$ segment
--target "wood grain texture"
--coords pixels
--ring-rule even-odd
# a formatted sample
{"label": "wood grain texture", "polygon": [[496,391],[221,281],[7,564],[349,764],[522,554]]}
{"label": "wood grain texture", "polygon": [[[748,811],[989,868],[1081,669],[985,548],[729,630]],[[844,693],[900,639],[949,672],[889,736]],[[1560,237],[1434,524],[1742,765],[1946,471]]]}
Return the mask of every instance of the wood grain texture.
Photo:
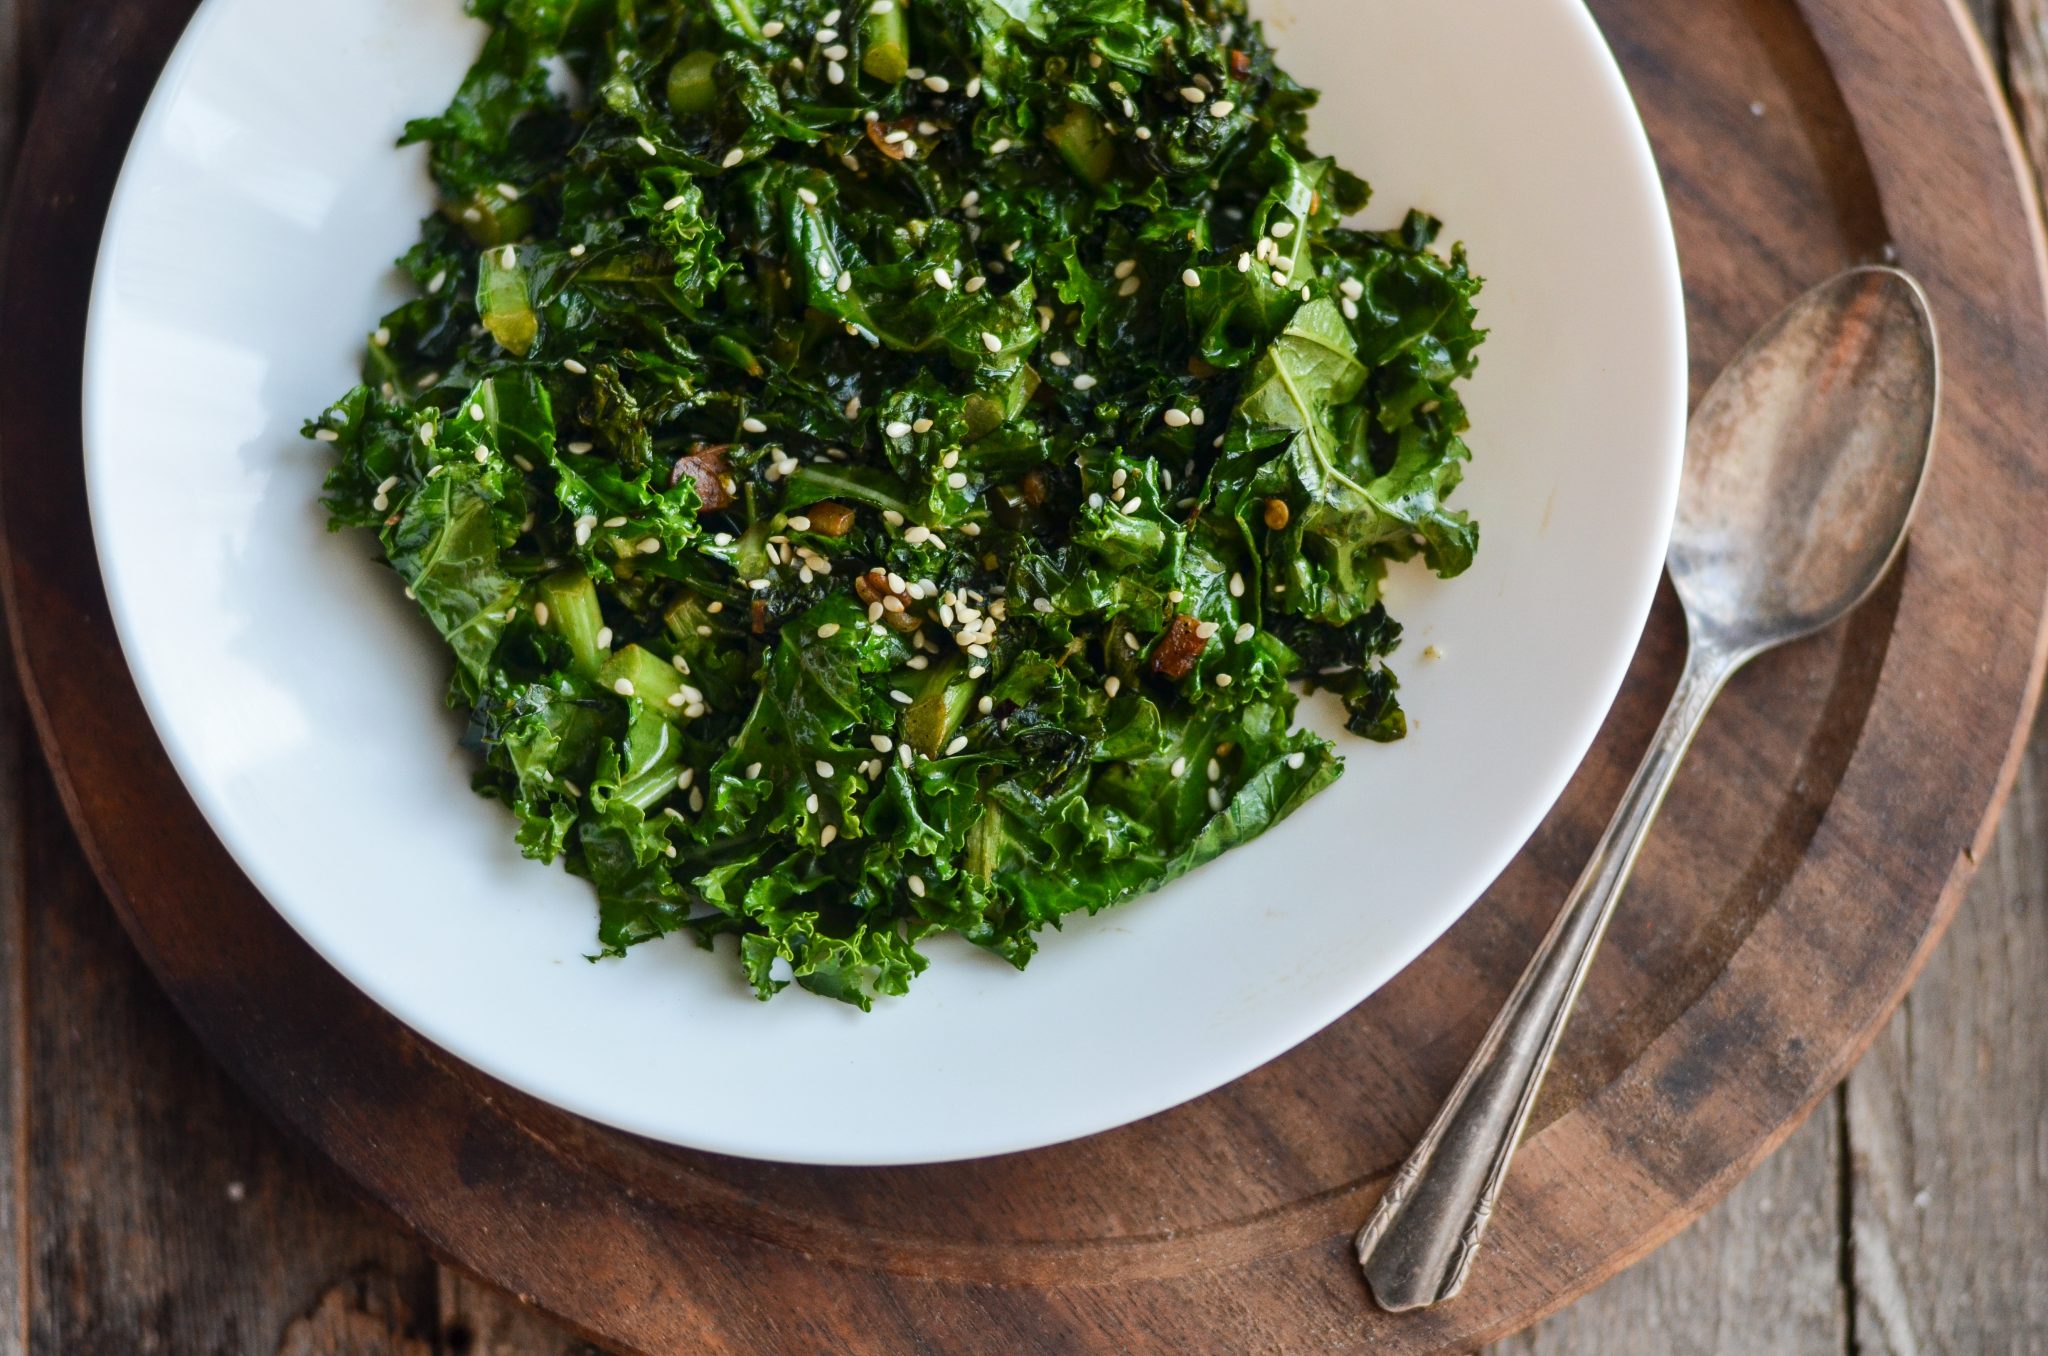
{"label": "wood grain texture", "polygon": [[[546,1278],[565,1246],[585,1245],[603,1264],[578,1312],[631,1329],[650,1347],[686,1343],[705,1350],[799,1350],[833,1344],[835,1333],[790,1296],[844,1314],[836,1345],[848,1351],[1174,1349],[1144,1322],[1187,1321],[1217,1349],[1348,1350],[1364,1338],[1340,1256],[1312,1243],[1306,1270],[1288,1246],[1352,1214],[1369,1195],[1375,1157],[1309,1156],[1278,1135],[1261,1108],[1346,1117],[1279,1071],[1262,1075],[1184,1129],[1215,1177],[1250,1193],[1266,1220],[1246,1229],[1245,1201],[1154,1193],[1123,1204],[1088,1195],[1104,1171],[1128,1164],[1133,1137],[1056,1159],[1050,1172],[999,1163],[961,1174],[844,1181],[676,1154],[614,1139],[528,1107],[508,1120],[464,1100],[486,1090],[423,1048],[404,1050],[399,1068],[377,1067],[358,1047],[371,1022],[305,1047],[335,1095],[338,1121],[306,1124],[304,1090],[258,1080],[272,1104],[361,1167],[380,1135],[406,1139],[412,1151],[459,1170],[453,1180],[417,1173],[365,1175],[444,1249],[475,1249],[478,1220],[496,1214],[534,1237],[502,1275]],[[1830,825],[1842,788],[1854,781],[1864,723],[1897,660],[1888,626],[1915,611],[1917,590],[1950,579],[1953,565],[1917,558],[1876,614],[1885,622],[1810,648],[1753,681],[1733,701],[1740,716],[1701,753],[1748,787],[1793,786],[1794,792],[1753,824],[1720,841],[1668,844],[1659,865],[1645,860],[1647,901],[1596,980],[1595,1018],[1579,1028],[1525,1163],[1552,1186],[1524,1203],[1525,1247],[1499,1263],[1507,1279],[1559,1293],[1597,1278],[1598,1265],[1558,1266],[1555,1251],[1571,1244],[1543,1214],[1579,1212],[1581,1226],[1639,1232],[1644,1214],[1668,1220],[1696,1210],[1720,1183],[1705,1169],[1750,1134],[1760,1108],[1827,1081],[1824,1052],[1774,1050],[1761,1064],[1742,1045],[1783,1028],[1783,1017],[1726,1003],[1743,960],[1768,942],[1810,971],[1832,941],[1809,927],[1782,925],[1799,873],[1841,824]],[[1747,328],[1818,269],[1868,255],[1894,235],[1911,251],[1913,231],[1901,231],[1881,174],[1861,165],[1861,144],[1820,63],[1860,34],[1837,28],[1816,43],[1784,6],[1742,1],[1666,13],[1603,5],[1671,168],[1695,302],[1696,371],[1707,375]],[[1387,1039],[1335,1041],[1322,1052],[1332,1068],[1375,1072],[1392,1107],[1369,1106],[1361,1118],[1395,1144],[1425,1117],[1532,940],[1528,922],[1553,904],[1661,699],[1676,647],[1668,607],[1654,628],[1602,752],[1591,762],[1491,913],[1480,912],[1448,940],[1437,973],[1406,976],[1407,1004],[1374,1016],[1423,1050],[1418,1065],[1390,1066],[1376,1048]],[[243,1267],[280,1272],[297,1305],[238,1298],[216,1307],[247,1328],[224,1350],[450,1350],[468,1339],[540,1352],[565,1339],[504,1309],[478,1314],[461,1332],[442,1320],[470,1313],[479,1290],[432,1270],[385,1236],[361,1270],[334,1270],[349,1249],[307,1244],[326,1264],[305,1266],[258,1246],[231,1253]],[[267,994],[236,993],[237,968],[263,963],[263,947],[216,933],[217,958],[152,947],[153,963],[187,979],[179,996],[246,1076],[265,1056],[255,1026],[288,1007],[294,991],[281,984]],[[134,1166],[91,1142],[97,1114],[54,1115],[64,1152],[109,1155],[96,1166],[149,1204],[112,1208],[105,1217],[123,1225],[190,1214],[203,1237],[220,1227],[202,1191],[147,1194]],[[1821,1245],[1808,1246],[1828,1206],[1808,1202],[1784,1229],[1770,1269],[1807,1279],[1770,1308],[1806,1337],[1827,1340],[1831,1311],[1810,1289]],[[92,1306],[95,1289],[175,1276],[178,1284],[205,1284],[182,1256],[204,1257],[211,1245],[159,1246],[138,1252],[136,1271],[48,1272],[48,1302]],[[1738,1350],[1759,1328],[1725,1324],[1707,1305],[1681,1303],[1683,1286],[1636,1287],[1677,1350]],[[193,830],[189,808],[145,796],[118,807],[128,835],[141,843],[96,839],[102,868],[131,850],[165,860]],[[133,1047],[150,1067],[197,1063],[148,1034],[150,1021],[115,1012],[87,1023],[86,1039],[48,1047],[69,1059]],[[740,1328],[694,1312],[678,1278],[720,1278],[784,1297],[784,1307]],[[1037,1193],[1009,1223],[1037,1239],[992,1271],[971,1230],[981,1209],[1007,1193]],[[29,949],[52,964],[92,966],[120,947],[109,935],[87,946],[36,923]],[[1123,1286],[1056,1292],[972,1283],[998,1277],[1014,1282],[1072,1273],[1077,1264]],[[247,1106],[216,1084],[189,1103],[200,1109],[187,1135],[232,1123]],[[31,600],[86,630],[103,621],[103,604],[83,592],[42,594]],[[1922,26],[1889,16],[1881,37],[1932,44],[1939,55],[1938,6],[1901,6]],[[1953,807],[1898,807],[1880,799],[1871,827],[1921,833]],[[1713,155],[1758,137],[1777,178],[1741,180]],[[1754,800],[1702,785],[1688,814],[1758,820]],[[144,1160],[177,1155],[183,1139],[115,1113]],[[926,1269],[942,1279],[910,1285],[862,1272],[858,1255],[892,1247],[891,1265]],[[1109,1250],[1062,1230],[1075,1216],[1113,1206],[1110,1221],[1123,1237]],[[1484,1322],[1393,1335],[1387,1349],[1413,1349],[1482,1332]],[[1827,1167],[1833,1135],[1770,1166],[1801,1178]],[[1971,636],[1962,649],[1983,664],[1987,688],[2011,671],[2014,656]],[[1756,246],[1748,237],[1759,220],[1784,223],[1747,270],[1727,268],[1728,249]],[[920,1188],[923,1234],[906,1242],[891,1195]],[[198,919],[219,906],[200,882],[172,883],[179,906]],[[678,1214],[604,1196],[624,1180],[677,1203]],[[1706,1009],[1711,1041],[1688,1062],[1675,1032]],[[137,97],[118,69],[95,73],[101,108]],[[76,717],[76,694],[38,685],[45,720]],[[1341,1194],[1304,1213],[1288,1200],[1308,1183],[1337,1181]],[[1693,1257],[1715,1267],[1742,1257],[1740,1228]],[[1733,1122],[1703,1136],[1688,1121],[1702,1105],[1731,1108]],[[94,31],[99,52],[123,51],[119,7]],[[1923,906],[1967,865],[1914,876]],[[650,1341],[645,1316],[622,1311],[670,1305],[666,1343]],[[213,1318],[140,1331],[200,1342]],[[530,1155],[535,1141],[569,1161],[538,1179]],[[339,1233],[353,1229],[346,1207],[307,1196],[307,1216],[339,1210]],[[1446,1013],[1439,1030],[1402,1027],[1402,1012]],[[1925,910],[1871,914],[1872,926],[1939,918]],[[139,988],[137,975],[88,992],[102,1003]],[[63,1100],[119,1102],[104,1086],[62,1092]],[[295,1243],[299,1204],[266,1230]],[[1705,80],[1727,97],[1705,105],[1680,97]],[[54,290],[38,317],[66,325],[65,299]],[[36,833],[60,842],[45,790]],[[2015,569],[2025,542],[1978,564]],[[182,1091],[148,1104],[158,1115],[181,1114]],[[115,744],[113,756],[146,761],[147,743]],[[1605,1214],[1584,1220],[1585,1197],[1606,1194]],[[446,1128],[406,1126],[404,1117],[450,1117]],[[1961,728],[1983,719],[1985,708],[1950,712]],[[686,1236],[714,1226],[717,1245],[698,1248]],[[89,890],[52,895],[90,912]],[[76,861],[51,868],[50,880],[79,879]],[[1627,1170],[1587,1181],[1589,1161]],[[1995,791],[2002,766],[1963,798]],[[58,760],[76,797],[79,762]],[[68,1006],[38,1014],[38,1024],[67,1020]],[[42,1204],[61,1213],[71,1199],[60,1191]],[[223,1034],[217,1020],[227,1014],[245,1029]],[[1727,1176],[1740,1173],[1742,1154],[1723,1159]],[[1103,1346],[1103,1334],[1121,1329],[1130,1340]],[[126,1321],[147,1323],[142,1310],[123,1309]]]}

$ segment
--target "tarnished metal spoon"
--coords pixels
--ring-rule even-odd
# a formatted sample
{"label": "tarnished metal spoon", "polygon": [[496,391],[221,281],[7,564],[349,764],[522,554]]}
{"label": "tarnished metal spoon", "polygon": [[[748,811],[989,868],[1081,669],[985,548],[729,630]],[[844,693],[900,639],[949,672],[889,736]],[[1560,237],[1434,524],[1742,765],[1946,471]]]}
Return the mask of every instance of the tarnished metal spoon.
{"label": "tarnished metal spoon", "polygon": [[1768,326],[1715,382],[1692,419],[1668,569],[1689,621],[1689,656],[1666,716],[1604,836],[1553,926],[1442,1109],[1356,1238],[1357,1257],[1379,1305],[1395,1311],[1429,1306],[1456,1296],[1468,1276],[1526,1121],[1576,997],[1647,832],[1709,707],[1732,675],[1757,654],[1831,626],[1871,593],[1900,550],[1919,494],[1934,435],[1939,401],[1939,348],[1926,298],[1912,278],[1894,269],[1864,268],[1842,274],[1802,297]]}

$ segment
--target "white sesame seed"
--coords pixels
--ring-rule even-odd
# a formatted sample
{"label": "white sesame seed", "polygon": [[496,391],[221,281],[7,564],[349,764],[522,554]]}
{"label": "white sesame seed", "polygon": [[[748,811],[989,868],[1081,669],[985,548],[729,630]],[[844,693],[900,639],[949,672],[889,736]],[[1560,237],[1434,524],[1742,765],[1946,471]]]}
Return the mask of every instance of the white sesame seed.
{"label": "white sesame seed", "polygon": [[1003,346],[1000,338],[993,333],[984,331],[980,336],[983,347],[992,354],[1000,352]]}
{"label": "white sesame seed", "polygon": [[1127,298],[1136,294],[1141,289],[1142,281],[1139,277],[1134,275],[1124,280],[1119,286],[1117,296]]}
{"label": "white sesame seed", "polygon": [[1356,320],[1361,312],[1357,302],[1348,297],[1343,297],[1340,301],[1340,308],[1346,320]]}
{"label": "white sesame seed", "polygon": [[648,156],[654,156],[658,154],[658,149],[652,141],[643,135],[636,137],[636,143]]}
{"label": "white sesame seed", "polygon": [[744,773],[745,779],[750,780],[758,778],[763,767],[761,762],[756,761],[752,763],[746,768]]}
{"label": "white sesame seed", "polygon": [[[911,424],[912,433],[921,434],[929,433],[934,426],[934,421],[927,417],[920,417]],[[949,452],[944,460],[944,464],[950,467],[957,456],[957,452]]]}
{"label": "white sesame seed", "polygon": [[670,695],[666,700],[666,704],[671,708],[682,709],[688,705],[688,698],[679,691]]}
{"label": "white sesame seed", "polygon": [[578,360],[572,358],[563,360],[564,369],[574,375],[580,376],[587,375],[588,371],[587,367]]}
{"label": "white sesame seed", "polygon": [[835,284],[836,290],[842,294],[849,293],[853,286],[853,280],[850,272],[841,272],[837,277]]}
{"label": "white sesame seed", "polygon": [[677,778],[677,789],[682,790],[689,790],[695,779],[695,769],[686,767]]}
{"label": "white sesame seed", "polygon": [[1290,220],[1281,220],[1272,224],[1269,229],[1270,235],[1276,240],[1286,239],[1295,231],[1295,224]]}
{"label": "white sesame seed", "polygon": [[899,145],[909,140],[909,132],[901,129],[897,129],[886,133],[883,138],[884,144]]}
{"label": "white sesame seed", "polygon": [[1339,283],[1339,290],[1344,296],[1355,301],[1362,298],[1364,290],[1363,284],[1357,278],[1346,278]]}
{"label": "white sesame seed", "polygon": [[1212,638],[1220,628],[1220,624],[1213,621],[1204,621],[1197,624],[1196,629],[1197,638],[1205,640]]}
{"label": "white sesame seed", "polygon": [[884,430],[886,435],[891,438],[901,438],[907,436],[911,433],[911,425],[901,421],[892,421],[886,425]]}
{"label": "white sesame seed", "polygon": [[430,278],[426,285],[427,292],[431,295],[437,295],[445,286],[448,279],[446,269],[438,272]]}
{"label": "white sesame seed", "polygon": [[1311,300],[1311,288],[1308,284],[1304,284],[1300,290],[1300,299],[1304,302]]}
{"label": "white sesame seed", "polygon": [[1286,760],[1287,765],[1290,769],[1299,770],[1305,765],[1307,755],[1303,752],[1298,751],[1288,756]]}
{"label": "white sesame seed", "polygon": [[689,800],[689,806],[692,813],[702,812],[705,803],[702,788],[691,789]]}
{"label": "white sesame seed", "polygon": [[572,258],[583,258],[587,253],[587,247],[579,242],[578,244],[571,246],[568,252]]}
{"label": "white sesame seed", "polygon": [[816,761],[815,769],[819,777],[828,779],[835,775],[834,765],[823,759]]}
{"label": "white sesame seed", "polygon": [[837,27],[821,27],[815,34],[815,40],[821,44],[835,42],[839,36]]}
{"label": "white sesame seed", "polygon": [[761,25],[761,31],[764,37],[772,39],[781,35],[786,30],[783,22],[779,20],[771,20]]}
{"label": "white sesame seed", "polygon": [[1289,275],[1278,268],[1271,271],[1271,278],[1274,285],[1284,287],[1288,285],[1289,279]]}
{"label": "white sesame seed", "polygon": [[912,705],[914,700],[909,694],[897,689],[892,689],[888,694],[890,700],[904,706]]}
{"label": "white sesame seed", "polygon": [[836,44],[824,48],[823,53],[829,61],[835,63],[842,62],[850,55],[849,50],[844,44]]}
{"label": "white sesame seed", "polygon": [[380,326],[372,335],[372,341],[374,345],[380,348],[388,347],[393,337],[389,328]]}
{"label": "white sesame seed", "polygon": [[990,154],[998,156],[1005,154],[1011,149],[1013,143],[1007,138],[998,138],[989,148]]}
{"label": "white sesame seed", "polygon": [[610,627],[601,627],[595,638],[595,643],[599,649],[610,649],[615,634]]}
{"label": "white sesame seed", "polygon": [[1082,374],[1074,377],[1073,386],[1076,391],[1084,392],[1093,388],[1097,383],[1097,378],[1091,374]]}
{"label": "white sesame seed", "polygon": [[1251,639],[1256,634],[1256,629],[1253,624],[1247,622],[1241,624],[1234,635],[1234,642],[1241,644]]}
{"label": "white sesame seed", "polygon": [[593,451],[594,447],[593,443],[577,441],[567,444],[567,450],[571,453],[577,455],[585,455]]}
{"label": "white sesame seed", "polygon": [[1207,778],[1211,783],[1220,781],[1222,775],[1222,768],[1218,758],[1212,757],[1208,760],[1206,767]]}
{"label": "white sesame seed", "polygon": [[1104,691],[1109,698],[1115,698],[1119,693],[1121,686],[1121,680],[1115,676],[1111,676],[1104,680]]}
{"label": "white sesame seed", "polygon": [[869,14],[880,17],[889,14],[895,8],[893,0],[874,0],[869,9]]}
{"label": "white sesame seed", "polygon": [[1235,103],[1229,100],[1217,100],[1211,104],[1208,111],[1213,117],[1220,118],[1228,117],[1235,109]]}
{"label": "white sesame seed", "polygon": [[1142,141],[1150,140],[1152,136],[1152,132],[1150,128],[1142,125],[1135,129],[1135,136]]}
{"label": "white sesame seed", "polygon": [[543,602],[537,602],[534,607],[534,617],[537,625],[546,626],[550,614],[547,605]]}
{"label": "white sesame seed", "polygon": [[943,94],[948,92],[950,88],[950,83],[945,77],[937,75],[927,76],[923,82],[925,87],[933,92]]}
{"label": "white sesame seed", "polygon": [[1232,675],[1228,673],[1220,673],[1216,675],[1216,685],[1219,687],[1226,687],[1230,686],[1233,680]]}
{"label": "white sesame seed", "polygon": [[835,86],[843,84],[845,77],[844,67],[836,60],[828,61],[827,72],[827,78],[829,83]]}
{"label": "white sesame seed", "polygon": [[663,210],[667,212],[674,212],[683,206],[687,201],[687,195],[678,195],[666,201],[663,205]]}
{"label": "white sesame seed", "polygon": [[954,284],[951,275],[945,268],[941,267],[934,270],[932,277],[934,284],[943,290],[951,290]]}
{"label": "white sesame seed", "polygon": [[772,587],[772,582],[768,579],[764,578],[760,578],[749,581],[749,586],[751,590],[758,591],[766,591]]}
{"label": "white sesame seed", "polygon": [[1122,512],[1127,515],[1135,514],[1144,504],[1143,496],[1135,496],[1123,505]]}
{"label": "white sesame seed", "polygon": [[619,696],[634,696],[636,689],[631,679],[621,677],[613,683],[613,689]]}
{"label": "white sesame seed", "polygon": [[1054,605],[1050,599],[1043,597],[1033,599],[1032,606],[1034,610],[1042,614],[1050,614],[1054,609]]}
{"label": "white sesame seed", "polygon": [[1185,757],[1177,757],[1171,765],[1169,771],[1171,777],[1178,779],[1186,773],[1187,761]]}
{"label": "white sesame seed", "polygon": [[819,204],[819,200],[815,192],[806,187],[800,187],[797,191],[797,196],[805,205],[814,207]]}
{"label": "white sesame seed", "polygon": [[1242,572],[1234,572],[1229,581],[1228,589],[1232,598],[1240,598],[1244,595],[1245,583]]}
{"label": "white sesame seed", "polygon": [[894,746],[894,741],[889,735],[877,733],[870,736],[870,742],[876,751],[885,754],[891,752]]}
{"label": "white sesame seed", "polygon": [[956,490],[965,488],[968,483],[968,478],[965,473],[955,471],[947,477],[948,486]]}
{"label": "white sesame seed", "polygon": [[803,515],[793,515],[786,522],[791,531],[804,532],[810,531],[812,525],[810,519]]}
{"label": "white sesame seed", "polygon": [[615,516],[605,520],[603,526],[609,529],[625,526],[630,520],[623,516]]}
{"label": "white sesame seed", "polygon": [[827,824],[821,832],[819,842],[821,848],[830,846],[837,836],[838,832],[837,826]]}
{"label": "white sesame seed", "polygon": [[1211,811],[1220,813],[1223,807],[1223,798],[1219,788],[1213,786],[1208,789],[1207,796],[1207,802]]}
{"label": "white sesame seed", "polygon": [[1193,267],[1185,270],[1181,276],[1185,286],[1189,288],[1198,288],[1202,285],[1200,276]]}
{"label": "white sesame seed", "polygon": [[956,756],[967,748],[970,739],[965,735],[958,735],[948,745],[946,749],[946,756]]}
{"label": "white sesame seed", "polygon": [[641,540],[638,544],[637,549],[640,554],[649,555],[659,553],[662,549],[662,543],[658,538],[649,537]]}
{"label": "white sesame seed", "polygon": [[324,443],[335,443],[339,441],[340,434],[334,430],[322,428],[316,431],[314,435],[315,440]]}
{"label": "white sesame seed", "polygon": [[1163,420],[1167,426],[1175,428],[1185,427],[1191,422],[1188,414],[1178,409],[1170,408],[1163,413]]}
{"label": "white sesame seed", "polygon": [[1179,92],[1182,98],[1190,103],[1198,104],[1206,101],[1206,91],[1192,85],[1181,88]]}
{"label": "white sesame seed", "polygon": [[911,526],[904,531],[904,539],[907,544],[916,545],[927,544],[932,538],[931,530],[921,524]]}
{"label": "white sesame seed", "polygon": [[836,7],[826,13],[821,20],[822,24],[829,26],[838,24],[842,17],[843,11]]}
{"label": "white sesame seed", "polygon": [[912,874],[907,879],[907,885],[913,895],[920,898],[926,897],[926,884],[920,875]]}
{"label": "white sesame seed", "polygon": [[744,432],[754,434],[762,434],[768,431],[765,423],[756,417],[749,416],[743,419],[741,426]]}

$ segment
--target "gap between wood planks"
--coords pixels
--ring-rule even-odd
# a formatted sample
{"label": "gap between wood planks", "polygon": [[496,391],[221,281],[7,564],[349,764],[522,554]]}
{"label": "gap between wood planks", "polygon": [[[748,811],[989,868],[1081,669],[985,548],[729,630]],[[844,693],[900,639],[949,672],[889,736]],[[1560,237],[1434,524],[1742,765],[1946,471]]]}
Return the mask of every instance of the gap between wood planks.
{"label": "gap between wood planks", "polygon": [[[6,1054],[0,1096],[0,1356],[58,1350],[276,1351],[296,1356],[551,1356],[591,1350],[518,1304],[434,1262],[259,1115],[212,1068],[137,962],[72,845],[49,782],[34,761],[10,666],[0,681],[0,1010]],[[1870,1056],[1794,1138],[1694,1229],[1577,1306],[1492,1350],[1529,1356],[1849,1352],[1855,1356],[2048,1350],[2048,1168],[2043,1162],[2048,971],[2048,737],[2037,736],[1996,845],[1966,905],[1912,996]],[[1972,0],[2038,163],[2048,148],[2048,0]],[[35,79],[70,8],[60,0],[0,0],[0,184],[5,182]]]}

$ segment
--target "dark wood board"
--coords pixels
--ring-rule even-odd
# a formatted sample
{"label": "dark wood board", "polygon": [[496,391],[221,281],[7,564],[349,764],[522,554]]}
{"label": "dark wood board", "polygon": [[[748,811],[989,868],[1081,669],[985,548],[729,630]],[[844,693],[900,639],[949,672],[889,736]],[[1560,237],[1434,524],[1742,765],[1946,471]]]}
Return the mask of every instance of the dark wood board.
{"label": "dark wood board", "polygon": [[1668,690],[1679,638],[1665,606],[1600,746],[1539,838],[1463,924],[1394,986],[1300,1051],[1194,1106],[1067,1149],[945,1169],[824,1174],[679,1153],[606,1133],[497,1088],[410,1037],[317,963],[233,871],[161,761],[113,645],[82,520],[76,431],[76,336],[98,219],[132,118],[181,19],[181,7],[105,0],[78,21],[25,152],[0,277],[0,485],[19,658],[62,792],[145,957],[227,1067],[445,1253],[625,1347],[721,1350],[1424,1350],[1468,1346],[1562,1303],[1659,1242],[1732,1184],[1841,1075],[1910,980],[1968,877],[2039,670],[2048,492],[2029,434],[2041,426],[2044,329],[2037,232],[1976,52],[1950,7],[1922,0],[1870,14],[1847,2],[1793,9],[1756,0],[1686,6],[1598,5],[1641,97],[1669,177],[1686,257],[1699,377],[1803,283],[1892,243],[1933,291],[1952,362],[1948,429],[1922,529],[1902,574],[1855,624],[1753,672],[1717,716],[1650,850],[1504,1207],[1491,1262],[1459,1305],[1415,1321],[1373,1315],[1342,1256],[1342,1240],[1456,1071],[1589,843]]}

